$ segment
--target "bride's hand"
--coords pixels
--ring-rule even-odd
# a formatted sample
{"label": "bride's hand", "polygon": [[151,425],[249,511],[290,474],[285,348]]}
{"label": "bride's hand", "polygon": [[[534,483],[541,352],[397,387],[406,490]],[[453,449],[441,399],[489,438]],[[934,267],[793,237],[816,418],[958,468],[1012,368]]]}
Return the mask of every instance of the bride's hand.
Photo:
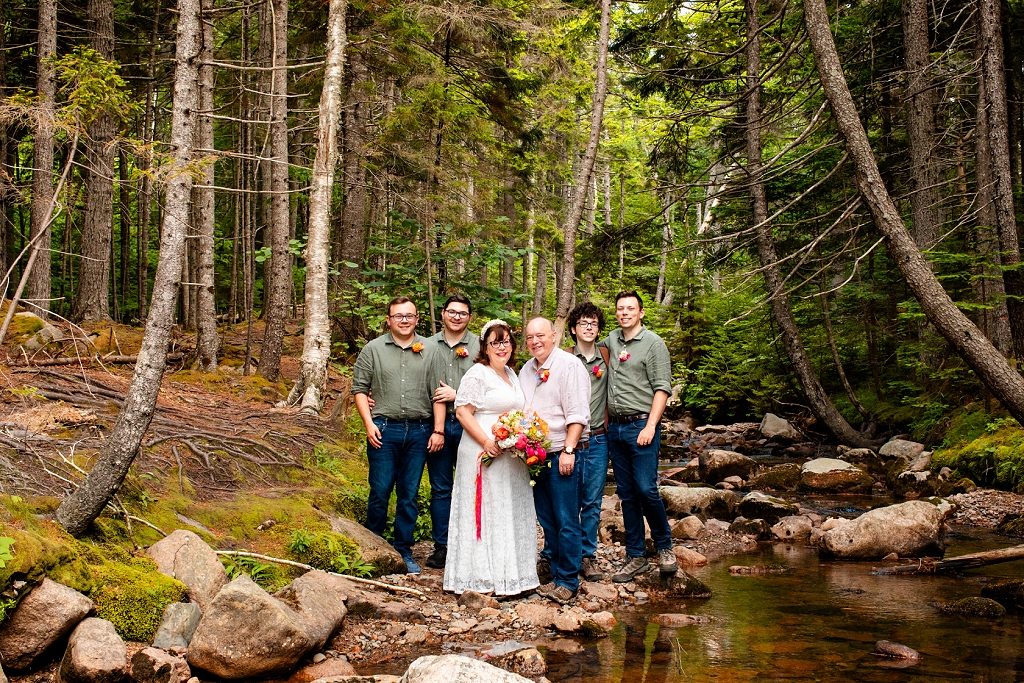
{"label": "bride's hand", "polygon": [[493,439],[488,439],[484,442],[483,447],[484,451],[489,455],[493,457],[498,457],[501,453],[501,449],[496,443]]}

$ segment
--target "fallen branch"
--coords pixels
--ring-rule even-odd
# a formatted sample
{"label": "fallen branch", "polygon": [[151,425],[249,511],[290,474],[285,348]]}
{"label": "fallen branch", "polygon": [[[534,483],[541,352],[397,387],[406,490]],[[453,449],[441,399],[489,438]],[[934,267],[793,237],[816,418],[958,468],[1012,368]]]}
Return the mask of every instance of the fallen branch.
{"label": "fallen branch", "polygon": [[[298,562],[246,551],[237,551],[219,550],[215,552],[219,555],[251,557],[285,565],[292,566],[311,571],[317,569],[310,565]],[[405,592],[420,597],[425,597],[424,593],[418,590],[401,586],[396,586],[382,582],[333,572],[325,572],[333,575],[356,582],[365,584],[398,592]]]}
{"label": "fallen branch", "polygon": [[871,574],[880,575],[903,574],[927,574],[966,570],[1000,563],[1024,559],[1024,544],[1012,547],[963,555],[946,559],[933,560],[929,559],[921,560],[915,565],[904,565],[877,569]]}
{"label": "fallen branch", "polygon": [[[82,365],[91,363],[94,360],[101,363],[122,364],[131,364],[136,363],[138,359],[138,354],[132,355],[111,355],[102,357],[94,356],[82,358],[63,358],[47,359],[29,362],[12,363],[12,367],[42,367],[55,366]],[[180,360],[185,357],[185,354],[179,352],[167,354],[167,360],[170,361]]]}

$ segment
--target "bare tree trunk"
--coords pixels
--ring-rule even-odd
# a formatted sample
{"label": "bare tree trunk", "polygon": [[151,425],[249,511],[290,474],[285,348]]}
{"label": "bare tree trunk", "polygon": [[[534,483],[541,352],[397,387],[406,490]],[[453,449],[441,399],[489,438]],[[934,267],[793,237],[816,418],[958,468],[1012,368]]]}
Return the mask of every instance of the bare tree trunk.
{"label": "bare tree trunk", "polygon": [[564,240],[556,302],[555,323],[556,338],[560,340],[574,296],[576,236],[582,216],[587,194],[586,188],[594,168],[600,138],[607,87],[607,58],[610,30],[610,0],[601,0],[601,16],[597,52],[596,77],[589,139],[578,174],[574,179],[576,189],[563,228]]}
{"label": "bare tree trunk", "polygon": [[863,446],[872,445],[870,440],[851,427],[835,406],[821,384],[806,352],[799,330],[792,312],[768,219],[767,201],[763,177],[762,154],[760,91],[760,27],[756,0],[745,0],[747,34],[746,57],[747,64],[746,105],[746,146],[748,179],[760,260],[774,317],[779,327],[787,355],[815,416],[844,444]]}
{"label": "bare tree trunk", "polygon": [[121,314],[120,322],[125,322],[130,283],[131,229],[132,224],[131,205],[131,188],[128,155],[123,147],[119,150],[118,163],[118,199],[120,249],[119,260],[119,283],[120,303],[118,307]]}
{"label": "bare tree trunk", "polygon": [[625,190],[626,178],[624,169],[620,174],[619,208],[618,215],[618,227],[620,236],[619,243],[618,274],[618,284],[620,288],[623,287],[625,251],[624,226],[625,206]]}
{"label": "bare tree trunk", "polygon": [[287,44],[288,0],[271,0],[273,47],[272,61],[273,65],[270,133],[272,154],[271,171],[271,189],[272,193],[270,217],[271,261],[264,315],[266,326],[258,367],[259,375],[275,382],[279,374],[285,322],[290,302],[292,271],[289,247],[289,220],[290,200],[288,192],[289,159],[287,121]]}
{"label": "bare tree trunk", "polygon": [[672,237],[670,220],[672,201],[671,190],[666,187],[663,195],[662,206],[663,228],[660,259],[659,266],[659,274],[656,288],[655,301],[662,305],[665,291],[669,248]]}
{"label": "bare tree trunk", "polygon": [[[215,168],[213,163],[208,163],[202,168],[203,173],[198,185],[193,188],[194,210],[198,232],[195,269],[197,274],[196,288],[197,363],[202,372],[214,372],[217,368],[217,358],[220,345],[217,329],[215,301],[215,209],[214,182]],[[200,0],[203,12],[203,46],[201,57],[199,92],[200,115],[197,121],[197,146],[203,150],[212,150],[215,145],[212,116],[214,104],[213,44],[214,40],[213,13],[213,0]]]}
{"label": "bare tree trunk", "polygon": [[978,0],[981,58],[981,72],[978,88],[984,90],[987,117],[989,156],[991,166],[992,192],[997,231],[1000,239],[1003,276],[1012,345],[1012,356],[1018,364],[1024,360],[1024,274],[1019,270],[1021,261],[1013,199],[1013,180],[1010,170],[1009,129],[1004,66],[1000,0]]}
{"label": "bare tree trunk", "polygon": [[[146,320],[148,313],[148,294],[149,232],[152,210],[153,180],[148,172],[151,167],[151,153],[147,151],[137,157],[138,168],[144,173],[142,181],[142,191],[139,200],[139,227],[137,239],[139,320]],[[154,12],[149,58],[147,69],[146,104],[142,140],[146,143],[152,142],[154,135],[155,106],[154,97],[155,66],[159,31],[160,0],[157,0]]]}
{"label": "bare tree trunk", "polygon": [[167,178],[164,220],[161,232],[160,258],[155,279],[152,303],[133,377],[114,427],[104,444],[95,464],[80,487],[61,503],[56,513],[57,521],[72,534],[78,535],[84,532],[119,488],[139,450],[141,441],[151,422],[160,388],[174,316],[187,225],[190,219],[190,198],[192,178],[189,168],[192,162],[194,129],[198,103],[199,55],[202,41],[199,0],[180,0],[178,7],[178,24],[176,46],[176,63],[170,148],[173,156]]}
{"label": "bare tree trunk", "polygon": [[338,151],[337,132],[343,82],[343,72],[346,42],[346,0],[331,0],[328,15],[326,66],[319,108],[319,119],[316,155],[314,161],[309,203],[308,239],[305,254],[306,269],[304,346],[300,364],[300,374],[287,399],[292,405],[301,399],[301,411],[316,414],[321,409],[327,382],[327,364],[330,353],[330,324],[328,300],[328,278],[330,247],[330,212]]}
{"label": "bare tree trunk", "polygon": [[[81,266],[78,289],[71,317],[77,321],[96,321],[110,319],[108,288],[113,219],[113,180],[116,124],[112,115],[104,112],[87,128],[86,155],[88,167],[86,182],[86,208],[81,237]],[[107,60],[114,60],[114,11],[113,0],[88,0],[87,7],[91,47]]]}
{"label": "bare tree trunk", "polygon": [[837,125],[846,141],[847,149],[854,162],[857,187],[872,213],[875,224],[886,238],[889,251],[929,320],[959,353],[994,395],[1018,421],[1024,420],[1024,380],[972,322],[960,311],[933,274],[906,228],[886,189],[845,79],[830,29],[825,0],[804,0],[805,20],[823,89],[830,102]]}
{"label": "bare tree trunk", "polygon": [[36,241],[40,253],[26,285],[26,299],[36,305],[32,310],[44,318],[50,309],[51,287],[51,230],[49,222],[44,222],[44,217],[51,214],[54,189],[53,158],[54,154],[55,72],[50,59],[56,52],[57,28],[56,0],[39,0],[38,13],[37,78],[38,104],[39,111],[34,140],[34,160],[30,238]]}

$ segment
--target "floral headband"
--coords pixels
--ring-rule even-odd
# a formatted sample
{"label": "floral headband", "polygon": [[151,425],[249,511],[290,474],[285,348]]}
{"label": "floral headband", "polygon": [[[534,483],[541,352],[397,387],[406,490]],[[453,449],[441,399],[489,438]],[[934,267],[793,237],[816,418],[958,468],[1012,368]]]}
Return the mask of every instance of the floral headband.
{"label": "floral headband", "polygon": [[485,339],[488,331],[491,327],[498,325],[502,325],[511,329],[507,322],[501,319],[493,319],[489,321],[482,327],[480,335],[480,339],[483,340]]}

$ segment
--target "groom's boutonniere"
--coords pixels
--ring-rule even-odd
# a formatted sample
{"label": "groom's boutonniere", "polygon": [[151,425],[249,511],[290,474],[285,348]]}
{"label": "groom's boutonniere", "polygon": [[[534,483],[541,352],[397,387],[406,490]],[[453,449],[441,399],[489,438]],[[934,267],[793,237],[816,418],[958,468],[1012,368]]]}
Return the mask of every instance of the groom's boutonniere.
{"label": "groom's boutonniere", "polygon": [[624,350],[618,355],[618,359],[621,363],[627,361],[630,357],[630,353]]}
{"label": "groom's boutonniere", "polygon": [[592,371],[595,377],[599,379],[603,376],[604,372],[599,365],[594,365]]}
{"label": "groom's boutonniere", "polygon": [[411,350],[415,353],[420,354],[423,350],[424,346],[421,342],[416,342],[411,346]]}
{"label": "groom's boutonniere", "polygon": [[465,346],[458,346],[455,350],[455,355],[458,357],[463,358],[469,355],[468,351]]}
{"label": "groom's boutonniere", "polygon": [[541,369],[537,375],[537,379],[538,383],[544,383],[548,381],[550,377],[550,369]]}

